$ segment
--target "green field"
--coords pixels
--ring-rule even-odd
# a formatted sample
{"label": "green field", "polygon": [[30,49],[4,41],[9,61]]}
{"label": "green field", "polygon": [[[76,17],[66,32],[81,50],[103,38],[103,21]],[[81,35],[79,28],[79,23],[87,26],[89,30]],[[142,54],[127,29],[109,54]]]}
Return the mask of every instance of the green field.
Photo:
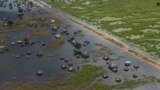
{"label": "green field", "polygon": [[82,20],[87,22],[107,31],[108,32],[119,37],[123,38],[126,42],[130,42],[132,46],[133,45],[144,51],[148,52],[152,55],[158,58],[160,57],[160,10],[160,6],[156,5],[159,0],[111,0],[53,0],[51,3],[51,0],[44,0],[55,7],[59,8]]}

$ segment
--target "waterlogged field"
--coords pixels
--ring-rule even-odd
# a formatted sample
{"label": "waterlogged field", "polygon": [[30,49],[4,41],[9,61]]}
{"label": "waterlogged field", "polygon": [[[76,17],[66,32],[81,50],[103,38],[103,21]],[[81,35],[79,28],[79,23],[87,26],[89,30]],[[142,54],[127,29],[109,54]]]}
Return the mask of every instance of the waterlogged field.
{"label": "waterlogged field", "polygon": [[99,28],[103,29],[112,34],[118,36],[122,38],[126,41],[128,41],[133,45],[144,51],[149,52],[149,54],[158,58],[160,57],[160,10],[160,6],[156,3],[160,1],[158,0],[108,0],[51,0],[44,0],[47,2],[52,5],[66,11],[74,16],[75,16],[96,26]]}
{"label": "waterlogged field", "polygon": [[[85,27],[73,22],[69,18],[65,18],[53,10],[47,7],[43,7],[28,0],[0,0],[0,90],[160,90],[160,69],[154,67],[146,62],[140,60],[136,57],[126,52],[112,43],[105,40],[101,38],[96,34],[90,31]],[[106,20],[115,20],[112,25],[122,24],[122,20],[115,16],[114,18],[110,16],[102,18],[107,22]],[[134,29],[131,27],[122,27],[120,28],[115,28],[112,32],[114,33],[131,31]],[[150,32],[150,29],[145,29],[144,32]],[[85,2],[85,5],[90,5],[90,2]],[[136,35],[131,38],[139,38]],[[61,5],[58,1],[56,5]],[[157,33],[159,31],[151,30]],[[79,13],[74,15],[80,15]]]}

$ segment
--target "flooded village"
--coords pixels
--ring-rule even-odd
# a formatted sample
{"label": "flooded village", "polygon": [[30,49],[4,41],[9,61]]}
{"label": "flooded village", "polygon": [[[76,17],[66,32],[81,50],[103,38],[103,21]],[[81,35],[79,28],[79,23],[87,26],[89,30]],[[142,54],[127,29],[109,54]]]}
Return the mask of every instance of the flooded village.
{"label": "flooded village", "polygon": [[33,2],[32,0],[0,0],[0,90],[152,90],[160,90],[160,69],[144,61],[119,47],[113,43],[103,38],[95,33],[91,31],[87,28],[79,24],[74,22],[61,13],[57,12],[46,6],[42,4],[37,1]]}

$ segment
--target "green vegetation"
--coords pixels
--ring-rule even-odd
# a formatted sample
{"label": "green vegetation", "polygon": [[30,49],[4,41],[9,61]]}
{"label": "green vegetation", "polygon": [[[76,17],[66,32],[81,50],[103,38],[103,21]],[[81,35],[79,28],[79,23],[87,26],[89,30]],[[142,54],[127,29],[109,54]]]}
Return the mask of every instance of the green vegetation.
{"label": "green vegetation", "polygon": [[[101,80],[99,80],[95,82],[93,81],[97,79],[103,73],[103,69],[100,67],[95,66],[90,64],[86,64],[77,72],[75,76],[69,78],[69,79],[62,81],[63,80],[58,80],[54,78],[51,79],[44,83],[38,84],[27,82],[21,82],[13,84],[14,83],[6,83],[5,85],[1,85],[0,89],[3,90],[83,90],[84,87],[85,89],[86,90],[117,90],[132,89],[145,84],[150,83],[154,83],[152,82],[159,83],[160,83],[160,79],[154,78],[156,77],[152,77],[146,76],[146,77],[133,80],[123,80],[123,82],[112,85],[111,84],[109,85],[106,84],[101,82]],[[93,83],[91,86],[90,83]]]}
{"label": "green vegetation", "polygon": [[57,39],[53,40],[53,41],[50,46],[54,48],[58,48],[64,44],[65,42],[63,38],[59,38],[61,39]]}
{"label": "green vegetation", "polygon": [[93,80],[102,74],[102,68],[88,64],[86,66],[85,64],[75,76],[70,78],[69,80],[63,81],[59,80],[61,81],[55,79],[51,79],[47,82],[40,84],[42,85],[31,83],[25,82],[23,83],[19,82],[21,83],[11,84],[6,84],[2,86],[1,87],[0,89],[3,90],[80,90],[80,88],[82,88],[84,84],[87,85],[86,83],[93,81]]}
{"label": "green vegetation", "polygon": [[0,45],[0,49],[3,49],[7,47],[3,45]]}
{"label": "green vegetation", "polygon": [[145,77],[141,79],[129,80],[123,80],[125,81],[116,85],[106,85],[101,82],[98,82],[94,85],[95,87],[94,86],[95,90],[114,90],[112,89],[116,90],[114,89],[119,90],[130,89],[128,90],[132,89],[131,90],[139,86],[149,83],[155,82],[159,83],[159,79],[158,79],[154,77]]}
{"label": "green vegetation", "polygon": [[103,73],[103,69],[99,67],[98,67],[88,64],[89,65],[84,65],[82,68],[77,74],[75,78],[73,78],[74,82],[83,84],[84,83],[92,81],[98,77]]}
{"label": "green vegetation", "polygon": [[36,30],[34,30],[31,32],[35,35],[38,35],[45,36],[49,34],[49,31],[44,29],[45,28],[40,28]]}
{"label": "green vegetation", "polygon": [[140,48],[141,50],[149,52],[151,55],[155,55],[156,57],[160,57],[160,8],[157,4],[158,0],[108,0],[58,0],[53,0],[51,3],[51,0],[44,0],[55,7],[59,8],[79,18],[105,30],[117,36],[121,37],[125,40],[130,42]]}

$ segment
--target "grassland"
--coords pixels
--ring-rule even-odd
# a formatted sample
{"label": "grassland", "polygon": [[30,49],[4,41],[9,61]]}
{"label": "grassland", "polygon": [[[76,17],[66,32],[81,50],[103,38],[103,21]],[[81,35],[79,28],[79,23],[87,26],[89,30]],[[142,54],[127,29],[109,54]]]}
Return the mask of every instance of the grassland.
{"label": "grassland", "polygon": [[59,0],[53,0],[51,3],[51,0],[44,0],[55,7],[59,8],[74,16],[81,19],[102,29],[110,33],[119,37],[120,37],[127,42],[128,42],[142,50],[148,52],[152,55],[158,58],[160,57],[160,10],[160,6],[157,6],[157,2],[160,0],[111,0],[66,0],[63,1]]}

